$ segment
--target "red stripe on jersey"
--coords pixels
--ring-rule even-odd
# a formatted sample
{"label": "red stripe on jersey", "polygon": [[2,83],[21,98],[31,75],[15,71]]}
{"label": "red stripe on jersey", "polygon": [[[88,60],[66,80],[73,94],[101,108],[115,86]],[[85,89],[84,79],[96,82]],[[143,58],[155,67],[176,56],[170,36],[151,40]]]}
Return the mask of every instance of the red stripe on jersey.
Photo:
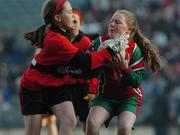
{"label": "red stripe on jersey", "polygon": [[134,70],[142,68],[144,68],[144,62],[142,58],[138,63],[132,66],[131,69]]}

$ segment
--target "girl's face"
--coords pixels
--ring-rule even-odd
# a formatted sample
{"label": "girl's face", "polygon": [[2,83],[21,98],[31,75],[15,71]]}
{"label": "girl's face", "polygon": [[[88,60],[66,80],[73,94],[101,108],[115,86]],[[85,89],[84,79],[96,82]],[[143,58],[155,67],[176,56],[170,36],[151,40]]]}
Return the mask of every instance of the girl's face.
{"label": "girl's face", "polygon": [[63,6],[63,8],[61,12],[59,14],[55,15],[55,19],[58,23],[60,26],[61,27],[66,30],[70,28],[72,24],[73,15],[72,10],[71,4],[67,1],[66,1]]}
{"label": "girl's face", "polygon": [[73,15],[72,29],[72,34],[75,36],[79,34],[80,26],[81,26],[80,21],[80,19],[78,15],[76,14]]}
{"label": "girl's face", "polygon": [[108,27],[108,33],[111,38],[115,38],[116,36],[120,36],[123,32],[127,32],[128,31],[128,27],[126,23],[125,16],[121,13],[115,12],[110,21]]}

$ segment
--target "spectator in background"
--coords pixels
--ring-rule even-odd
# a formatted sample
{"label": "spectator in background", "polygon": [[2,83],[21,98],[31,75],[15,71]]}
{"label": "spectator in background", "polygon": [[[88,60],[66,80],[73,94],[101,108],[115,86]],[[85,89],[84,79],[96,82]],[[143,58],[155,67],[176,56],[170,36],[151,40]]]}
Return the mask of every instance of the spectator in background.
{"label": "spectator in background", "polygon": [[10,56],[13,52],[14,54],[14,49],[16,46],[16,42],[17,44],[16,39],[15,37],[11,31],[8,30],[3,32],[2,43],[4,45],[3,49],[4,47],[4,52],[6,56]]}

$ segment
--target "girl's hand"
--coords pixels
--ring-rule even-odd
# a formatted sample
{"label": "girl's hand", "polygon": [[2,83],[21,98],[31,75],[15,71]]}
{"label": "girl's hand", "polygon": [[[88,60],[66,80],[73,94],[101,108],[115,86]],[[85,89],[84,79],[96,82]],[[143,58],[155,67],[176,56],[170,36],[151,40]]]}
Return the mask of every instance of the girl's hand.
{"label": "girl's hand", "polygon": [[116,59],[117,65],[120,69],[126,71],[129,67],[130,55],[129,54],[125,55],[128,57],[123,57],[123,56],[120,51],[119,53],[118,51]]}
{"label": "girl's hand", "polygon": [[86,95],[83,99],[88,101],[88,107],[90,108],[92,104],[92,100],[97,96],[94,94],[89,93],[89,94]]}

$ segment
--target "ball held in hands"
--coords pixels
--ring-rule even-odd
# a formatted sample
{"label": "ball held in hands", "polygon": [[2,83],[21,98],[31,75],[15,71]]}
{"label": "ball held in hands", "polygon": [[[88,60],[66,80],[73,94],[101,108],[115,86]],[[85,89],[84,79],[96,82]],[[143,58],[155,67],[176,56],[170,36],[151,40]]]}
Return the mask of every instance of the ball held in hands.
{"label": "ball held in hands", "polygon": [[129,34],[126,32],[122,34],[121,35],[114,38],[115,39],[110,39],[103,42],[103,46],[102,44],[98,49],[99,50],[103,48],[105,48],[109,47],[110,48],[116,53],[120,50],[121,51],[126,50],[124,49],[128,48],[128,42]]}

